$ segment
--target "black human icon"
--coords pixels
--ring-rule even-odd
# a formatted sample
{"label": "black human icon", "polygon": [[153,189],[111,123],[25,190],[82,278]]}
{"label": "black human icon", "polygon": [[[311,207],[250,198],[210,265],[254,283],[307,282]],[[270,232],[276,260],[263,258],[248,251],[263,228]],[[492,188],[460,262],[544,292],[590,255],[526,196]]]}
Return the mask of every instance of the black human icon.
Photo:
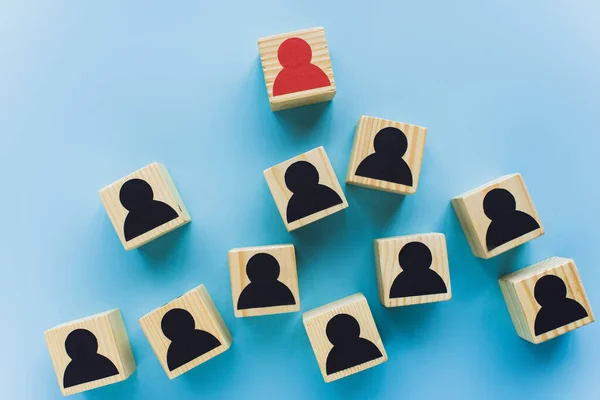
{"label": "black human icon", "polygon": [[403,246],[399,253],[398,258],[402,271],[395,279],[390,290],[390,298],[396,298],[447,293],[447,288],[443,280],[434,270],[430,269],[433,260],[431,251],[425,243],[417,242],[410,242]]}
{"label": "black human icon", "polygon": [[326,334],[333,347],[327,356],[326,365],[326,373],[329,375],[367,362],[382,357],[382,354],[375,344],[368,340],[360,337],[360,326],[357,320],[353,316],[346,314],[338,314],[331,318],[327,324],[326,330]]}
{"label": "black human icon", "polygon": [[287,187],[293,194],[287,206],[287,222],[290,223],[318,212],[343,203],[341,197],[332,189],[319,183],[319,174],[316,168],[310,163],[306,161],[297,161],[289,166],[285,173],[285,182]]}
{"label": "black human icon", "polygon": [[77,329],[69,333],[65,341],[65,349],[67,354],[71,359],[65,370],[63,380],[63,387],[67,388],[85,383],[94,381],[119,374],[118,370],[111,360],[104,356],[98,353],[98,341],[95,335],[87,329]]}
{"label": "black human icon", "polygon": [[537,314],[534,327],[535,335],[537,336],[561,327],[587,317],[588,314],[584,307],[574,299],[567,298],[567,289],[565,283],[560,277],[553,275],[546,275],[537,280],[534,290],[534,295],[536,300],[541,307]]}
{"label": "black human icon", "polygon": [[167,364],[170,371],[175,369],[220,346],[220,341],[213,335],[205,331],[195,329],[195,322],[193,317],[187,310],[176,308],[168,311],[163,317],[161,321],[161,328],[165,336],[171,341],[167,353]]}
{"label": "black human icon", "polygon": [[486,243],[488,252],[521,236],[540,228],[538,222],[531,216],[524,212],[516,210],[516,202],[514,197],[508,190],[501,188],[496,188],[487,193],[483,201],[483,206],[484,212],[491,222],[487,230],[486,239]]}
{"label": "black human icon", "polygon": [[144,180],[135,178],[124,183],[121,188],[119,195],[121,204],[129,211],[124,222],[124,236],[126,241],[133,239],[178,217],[177,212],[167,204],[153,199],[154,195],[153,191],[150,185]]}
{"label": "black human icon", "polygon": [[276,258],[269,254],[265,253],[258,253],[251,257],[246,266],[246,273],[250,282],[242,291],[238,300],[237,308],[240,310],[246,309],[275,306],[292,305],[296,304],[293,294],[287,286],[278,280],[280,272],[280,266]]}
{"label": "black human icon", "polygon": [[399,129],[395,127],[385,127],[376,134],[374,140],[374,147],[375,153],[369,155],[360,163],[356,171],[357,176],[365,177],[408,186],[413,186],[413,178],[410,168],[404,159],[402,158],[406,152],[408,147],[408,141],[406,135]]}

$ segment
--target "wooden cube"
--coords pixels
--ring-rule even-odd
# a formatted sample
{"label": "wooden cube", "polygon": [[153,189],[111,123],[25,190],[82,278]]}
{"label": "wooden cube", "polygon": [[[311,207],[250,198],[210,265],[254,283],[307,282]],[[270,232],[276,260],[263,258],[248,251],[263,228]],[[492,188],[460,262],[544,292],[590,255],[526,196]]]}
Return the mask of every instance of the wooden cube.
{"label": "wooden cube", "polygon": [[289,232],[346,208],[348,204],[324,148],[321,146],[279,164],[264,171],[265,178],[286,227]]}
{"label": "wooden cube", "polygon": [[406,195],[415,193],[418,185],[427,132],[427,128],[368,116],[361,116],[355,132],[355,136],[346,179],[346,183],[389,192]]}
{"label": "wooden cube", "polygon": [[386,362],[388,358],[366,299],[360,292],[339,300],[303,313],[303,322],[323,377],[327,383],[353,374]]}
{"label": "wooden cube", "polygon": [[518,246],[542,235],[544,231],[542,224],[520,173],[504,176],[462,194],[452,199],[452,204],[474,255],[481,258],[488,259]]}
{"label": "wooden cube", "polygon": [[100,190],[100,196],[109,217],[122,243],[126,250],[134,249],[147,243],[191,221],[191,217],[180,196],[169,173],[164,165],[159,163],[153,163]]}
{"label": "wooden cube", "polygon": [[518,335],[524,339],[535,344],[541,343],[593,322],[594,318],[575,263],[572,259],[557,257],[553,257],[523,269],[504,276],[499,279],[500,288],[503,294],[512,320]]}
{"label": "wooden cube", "polygon": [[135,371],[136,365],[122,317],[119,309],[108,311],[59,325],[45,332],[45,338],[61,392],[65,396],[89,390],[125,380]]}
{"label": "wooden cube", "polygon": [[450,300],[452,296],[446,242],[444,234],[438,233],[419,234],[374,240],[376,271],[380,301],[386,307],[394,307]]}
{"label": "wooden cube", "polygon": [[257,41],[271,109],[275,111],[332,100],[336,93],[336,89],[324,27],[319,27],[262,38]]}
{"label": "wooden cube", "polygon": [[143,316],[139,321],[144,332],[168,377],[172,379],[190,370],[229,349],[232,342],[231,335],[204,285],[200,285],[162,306]]}
{"label": "wooden cube", "polygon": [[236,317],[245,317],[295,312],[300,310],[300,302],[294,245],[283,245],[263,246],[232,249],[228,253],[234,313]]}

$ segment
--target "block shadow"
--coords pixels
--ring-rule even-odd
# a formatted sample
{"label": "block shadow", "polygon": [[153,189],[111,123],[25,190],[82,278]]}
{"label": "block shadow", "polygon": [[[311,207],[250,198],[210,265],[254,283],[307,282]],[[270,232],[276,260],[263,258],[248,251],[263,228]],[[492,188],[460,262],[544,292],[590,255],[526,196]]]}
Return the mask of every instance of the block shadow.
{"label": "block shadow", "polygon": [[394,337],[402,336],[404,339],[420,341],[432,340],[439,335],[439,332],[432,323],[436,321],[436,316],[445,311],[442,309],[452,300],[430,303],[418,304],[406,306],[387,308],[379,303],[379,309],[374,311],[374,315],[383,320],[387,320],[386,324],[378,324],[383,342],[392,341]]}
{"label": "block shadow", "polygon": [[144,265],[151,271],[173,275],[180,273],[186,265],[184,261],[188,256],[191,246],[191,222],[185,225],[132,251],[137,253],[136,255],[142,259]]}
{"label": "block shadow", "polygon": [[332,397],[336,397],[352,399],[370,399],[381,398],[380,392],[385,392],[385,383],[386,377],[383,370],[389,360],[390,355],[388,353],[388,361],[357,373],[347,376],[327,384],[326,389],[328,394],[327,398]]}
{"label": "block shadow", "polygon": [[352,202],[353,206],[359,208],[361,212],[368,214],[368,219],[375,222],[377,228],[383,229],[387,228],[394,219],[404,201],[406,196],[386,192],[347,184],[345,187],[347,193],[351,199],[356,200]]}
{"label": "block shadow", "polygon": [[152,241],[134,250],[136,250],[145,257],[151,260],[161,261],[161,260],[169,258],[176,247],[185,240],[189,240],[186,237],[189,233],[191,223],[189,223]]}
{"label": "block shadow", "polygon": [[324,218],[290,232],[294,243],[296,244],[298,248],[311,249],[321,248],[338,242],[343,240],[344,235],[340,235],[340,232],[348,231],[348,207]]}
{"label": "block shadow", "polygon": [[309,134],[314,134],[314,130],[331,111],[331,102],[324,102],[295,108],[278,111],[274,113],[276,120],[284,130],[296,136],[306,137]]}

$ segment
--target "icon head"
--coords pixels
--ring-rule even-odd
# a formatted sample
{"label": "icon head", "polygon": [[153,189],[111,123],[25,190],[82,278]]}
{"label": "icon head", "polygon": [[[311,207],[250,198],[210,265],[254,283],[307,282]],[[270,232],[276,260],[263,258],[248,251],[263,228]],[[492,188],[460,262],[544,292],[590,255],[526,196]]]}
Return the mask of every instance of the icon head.
{"label": "icon head", "polygon": [[346,314],[337,314],[327,322],[326,333],[329,341],[335,346],[357,339],[360,335],[360,326],[357,320],[353,316]]}
{"label": "icon head", "polygon": [[251,257],[246,266],[246,273],[250,281],[255,283],[264,282],[272,282],[278,279],[280,272],[280,267],[278,261],[271,254],[263,253],[258,253]]}
{"label": "icon head", "polygon": [[124,183],[121,188],[119,194],[120,201],[124,208],[130,211],[137,208],[144,207],[153,201],[153,191],[150,185],[145,180],[134,178]]}
{"label": "icon head", "polygon": [[546,275],[537,280],[534,290],[534,296],[539,305],[543,307],[546,306],[551,306],[552,304],[559,303],[565,299],[567,295],[567,289],[565,283],[560,277],[553,275]]}
{"label": "icon head", "polygon": [[376,133],[374,140],[374,148],[376,153],[383,154],[389,154],[393,156],[400,157],[406,153],[408,146],[408,141],[406,135],[399,129],[395,127],[385,127]]}
{"label": "icon head", "polygon": [[302,65],[310,64],[312,57],[312,50],[309,44],[305,40],[295,37],[293,38],[289,38],[282,42],[278,49],[278,59],[281,66],[285,68],[293,68]]}
{"label": "icon head", "polygon": [[77,329],[71,332],[70,332],[65,341],[65,350],[71,359],[79,359],[88,357],[97,354],[98,348],[98,342],[96,336],[88,330],[84,329]]}
{"label": "icon head", "polygon": [[516,201],[513,195],[508,190],[501,188],[495,188],[486,194],[483,201],[483,207],[485,215],[491,220],[495,220],[513,212],[516,210]]}
{"label": "icon head", "polygon": [[313,188],[319,184],[319,175],[317,169],[310,163],[306,161],[297,161],[288,167],[285,173],[285,184],[292,193],[302,192]]}
{"label": "icon head", "polygon": [[174,341],[187,337],[195,331],[195,322],[193,317],[187,310],[176,308],[175,309],[169,310],[163,317],[161,321],[161,328],[164,334],[169,340]]}
{"label": "icon head", "polygon": [[428,246],[421,242],[410,242],[403,246],[399,253],[398,257],[399,263],[403,271],[420,271],[428,269],[432,263],[432,253]]}

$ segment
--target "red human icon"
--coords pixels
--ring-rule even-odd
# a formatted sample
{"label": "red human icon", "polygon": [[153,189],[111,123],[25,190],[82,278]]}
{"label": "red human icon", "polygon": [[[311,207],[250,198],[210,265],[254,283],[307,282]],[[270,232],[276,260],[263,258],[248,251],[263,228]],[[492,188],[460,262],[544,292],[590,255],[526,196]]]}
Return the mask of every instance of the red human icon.
{"label": "red human icon", "polygon": [[279,62],[283,68],[279,73],[275,79],[273,87],[273,96],[283,95],[332,85],[331,84],[329,78],[318,66],[311,64],[312,56],[312,50],[309,44],[305,40],[298,38],[290,38],[283,41],[278,50],[278,58]]}

